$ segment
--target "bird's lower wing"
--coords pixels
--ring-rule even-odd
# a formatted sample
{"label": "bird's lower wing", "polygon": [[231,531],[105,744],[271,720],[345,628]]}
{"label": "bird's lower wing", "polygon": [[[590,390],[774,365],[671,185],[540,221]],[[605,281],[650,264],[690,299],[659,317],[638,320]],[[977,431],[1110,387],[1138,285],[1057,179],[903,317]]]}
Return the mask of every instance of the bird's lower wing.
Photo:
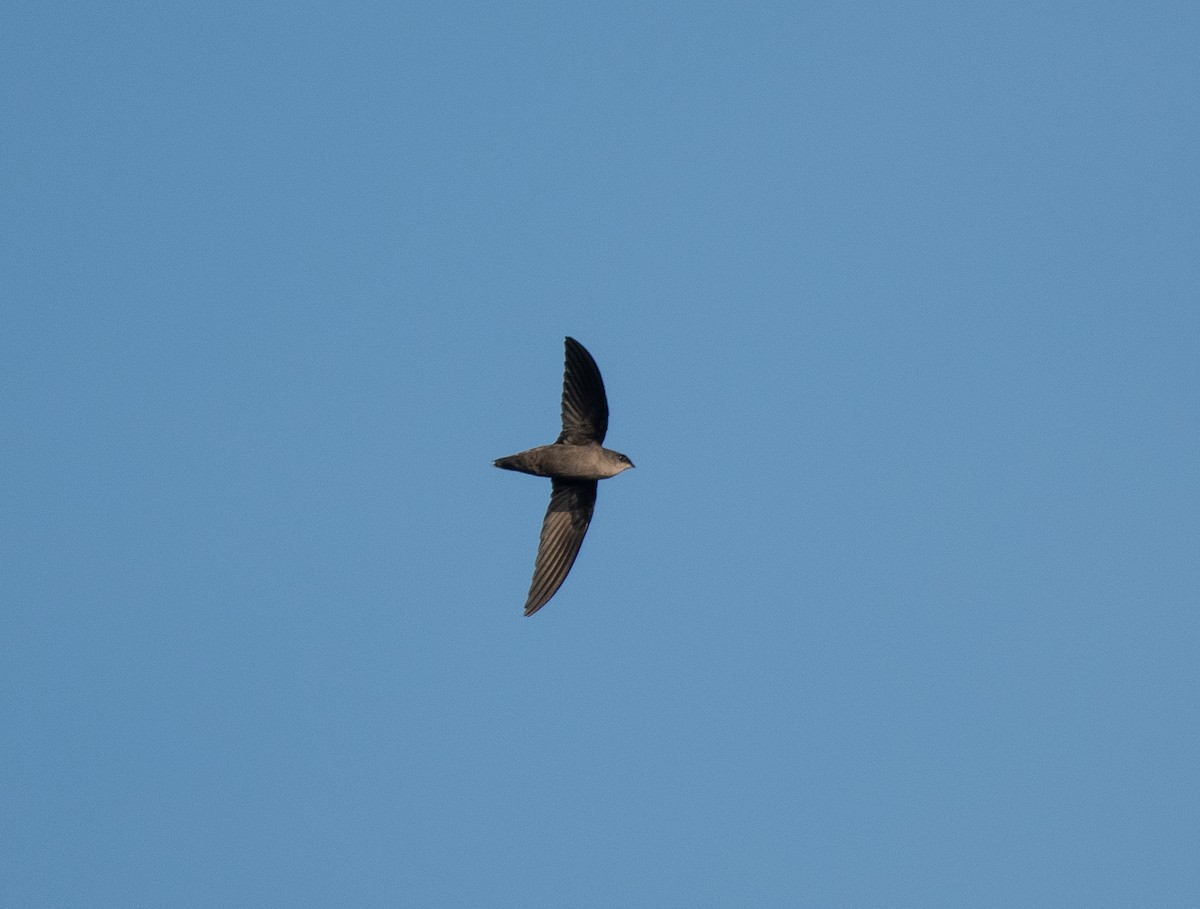
{"label": "bird's lower wing", "polygon": [[596,499],[597,481],[574,482],[554,479],[551,500],[544,519],[532,582],[524,609],[525,616],[533,614],[552,598],[567,576],[575,560],[589,525]]}

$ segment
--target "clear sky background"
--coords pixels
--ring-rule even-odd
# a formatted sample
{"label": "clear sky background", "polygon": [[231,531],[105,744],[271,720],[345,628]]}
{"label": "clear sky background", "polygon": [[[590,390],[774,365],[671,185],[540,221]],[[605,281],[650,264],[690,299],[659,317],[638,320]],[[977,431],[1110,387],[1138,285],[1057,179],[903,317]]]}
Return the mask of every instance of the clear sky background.
{"label": "clear sky background", "polygon": [[[58,4],[10,0],[0,14],[0,408],[0,904],[17,907],[500,906],[1190,907],[1200,905],[1200,453],[1200,4],[1176,3],[134,3]],[[639,466],[602,486],[589,537],[565,587],[536,617],[521,617],[549,483],[492,468],[491,459],[556,438],[565,334],[590,348],[608,384],[611,444]]]}

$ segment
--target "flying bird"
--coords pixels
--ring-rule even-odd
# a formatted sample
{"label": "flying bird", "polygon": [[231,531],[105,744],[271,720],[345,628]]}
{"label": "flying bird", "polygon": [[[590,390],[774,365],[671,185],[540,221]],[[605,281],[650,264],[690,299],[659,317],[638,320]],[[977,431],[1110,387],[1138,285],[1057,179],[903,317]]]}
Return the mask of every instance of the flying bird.
{"label": "flying bird", "polygon": [[608,424],[608,404],[602,379],[595,361],[584,347],[571,337],[565,337],[565,367],[561,409],[562,431],[553,444],[533,448],[495,461],[496,467],[552,478],[552,490],[550,503],[543,522],[532,582],[524,608],[525,616],[532,615],[552,598],[567,576],[576,558],[592,517],[599,480],[612,477],[635,466],[626,455],[602,447]]}

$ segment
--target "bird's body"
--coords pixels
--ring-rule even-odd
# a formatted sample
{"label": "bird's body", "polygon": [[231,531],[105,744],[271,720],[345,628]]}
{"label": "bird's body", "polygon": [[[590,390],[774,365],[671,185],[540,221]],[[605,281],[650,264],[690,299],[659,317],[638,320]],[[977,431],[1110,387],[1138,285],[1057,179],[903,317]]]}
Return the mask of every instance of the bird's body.
{"label": "bird's body", "polygon": [[531,449],[515,455],[495,460],[495,466],[538,476],[571,480],[596,480],[610,478],[632,466],[626,457],[594,443],[580,445],[556,443]]}
{"label": "bird's body", "polygon": [[552,598],[570,571],[588,527],[594,507],[598,480],[612,477],[635,465],[625,455],[602,447],[608,420],[607,399],[598,367],[582,345],[569,337],[565,339],[566,359],[562,400],[562,432],[555,443],[530,449],[495,461],[495,466],[552,479],[552,497],[543,524],[533,579],[525,606],[525,615],[531,615]]}

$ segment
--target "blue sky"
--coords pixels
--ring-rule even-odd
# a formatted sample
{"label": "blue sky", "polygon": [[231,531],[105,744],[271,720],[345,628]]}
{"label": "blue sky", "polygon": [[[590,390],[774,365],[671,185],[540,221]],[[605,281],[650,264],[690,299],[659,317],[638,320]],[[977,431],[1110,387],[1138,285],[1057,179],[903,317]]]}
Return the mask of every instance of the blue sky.
{"label": "blue sky", "polygon": [[[15,0],[0,13],[0,254],[2,461],[0,612],[0,903],[16,906],[1192,906],[1200,904],[1199,670],[1200,8],[1193,3],[1004,4],[45,4]],[[564,334],[588,346],[605,376],[612,412],[608,441],[639,467],[603,485],[588,540],[564,589],[534,618],[521,617],[549,484],[492,468],[491,459],[556,437]]]}

